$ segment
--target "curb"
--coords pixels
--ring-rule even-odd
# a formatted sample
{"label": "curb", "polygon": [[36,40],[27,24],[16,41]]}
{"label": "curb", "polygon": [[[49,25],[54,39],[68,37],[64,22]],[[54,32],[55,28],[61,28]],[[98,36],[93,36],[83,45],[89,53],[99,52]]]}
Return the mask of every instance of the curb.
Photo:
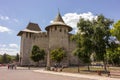
{"label": "curb", "polygon": [[74,73],[60,72],[47,71],[43,70],[32,70],[35,72],[45,73],[50,74],[59,75],[66,76],[75,77],[82,78],[86,78],[96,80],[120,80],[120,79],[107,77],[102,76],[98,76],[94,75],[96,76],[91,75],[87,75]]}

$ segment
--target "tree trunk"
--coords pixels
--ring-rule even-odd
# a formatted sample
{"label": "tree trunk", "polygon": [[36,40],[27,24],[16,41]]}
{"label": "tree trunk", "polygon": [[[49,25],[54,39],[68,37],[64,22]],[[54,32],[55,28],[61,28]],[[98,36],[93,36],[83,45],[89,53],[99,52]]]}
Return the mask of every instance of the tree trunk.
{"label": "tree trunk", "polygon": [[80,72],[79,65],[78,63],[78,74]]}
{"label": "tree trunk", "polygon": [[78,74],[80,71],[80,62],[78,58]]}
{"label": "tree trunk", "polygon": [[90,67],[88,63],[88,71],[90,71]]}
{"label": "tree trunk", "polygon": [[113,66],[115,66],[114,62],[113,61],[112,59],[111,61]]}
{"label": "tree trunk", "polygon": [[107,71],[106,61],[104,60],[103,64],[104,62],[104,70]]}

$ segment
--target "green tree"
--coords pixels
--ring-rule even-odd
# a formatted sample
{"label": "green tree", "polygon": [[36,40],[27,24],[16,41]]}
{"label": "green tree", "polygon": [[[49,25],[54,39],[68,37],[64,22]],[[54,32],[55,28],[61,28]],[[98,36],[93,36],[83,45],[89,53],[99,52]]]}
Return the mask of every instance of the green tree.
{"label": "green tree", "polygon": [[81,45],[80,40],[81,42],[80,37],[80,33],[75,34],[77,35],[71,36],[71,40],[76,42],[77,44],[76,43],[76,48],[73,52],[74,56],[77,56],[78,62],[78,72],[80,72],[80,63],[82,56],[81,57],[81,52],[80,47],[81,49]]}
{"label": "green tree", "polygon": [[2,63],[2,55],[0,55],[0,63]]}
{"label": "green tree", "polygon": [[33,61],[38,63],[39,66],[39,61],[42,60],[44,60],[45,56],[45,51],[44,50],[39,48],[38,46],[34,45],[32,49],[32,51],[31,56],[30,56]]}
{"label": "green tree", "polygon": [[117,66],[119,66],[120,64],[120,50],[115,50],[114,52],[110,50],[107,50],[107,59],[109,63],[112,63],[112,65]]}
{"label": "green tree", "polygon": [[82,18],[81,18],[78,23],[77,26],[79,31],[80,32],[76,34],[72,39],[72,40],[76,41],[77,45],[77,48],[74,52],[75,56],[77,56],[79,60],[78,61],[78,73],[79,71],[79,62],[80,60],[84,63],[88,65],[88,70],[90,70],[89,65],[91,61],[90,58],[92,51],[92,43],[91,39],[93,32],[93,30],[91,24],[92,24],[89,20],[85,20]]}
{"label": "green tree", "polygon": [[64,50],[61,48],[57,48],[59,49],[55,49],[50,52],[51,56],[51,59],[60,65],[60,63],[66,55]]}
{"label": "green tree", "polygon": [[11,56],[5,53],[5,54],[2,55],[2,63],[7,63],[11,62],[12,58],[11,60]]}
{"label": "green tree", "polygon": [[93,39],[92,38],[94,45],[94,49],[93,47],[95,54],[96,52],[96,59],[99,61],[103,61],[104,65],[104,69],[107,70],[106,67],[106,49],[110,47],[109,42],[111,34],[110,33],[110,25],[112,25],[113,21],[109,19],[104,17],[103,15],[99,15],[97,19],[98,20],[94,20],[93,27],[94,30]]}
{"label": "green tree", "polygon": [[17,53],[15,57],[15,61],[17,61],[18,63],[19,59],[19,54]]}
{"label": "green tree", "polygon": [[[109,58],[112,54],[113,57],[111,57],[112,63],[114,63],[114,65],[117,65],[115,64],[120,65],[120,43],[119,45],[120,41],[120,20],[118,20],[115,24],[114,22],[113,29],[112,27],[111,32],[112,36],[116,37],[116,41],[117,39],[119,43],[117,45],[119,46],[115,47],[114,51],[112,46],[111,50],[110,48],[109,51],[108,50],[109,54],[108,52],[109,56],[108,54]],[[109,53],[111,52],[111,54]]]}
{"label": "green tree", "polygon": [[83,55],[81,56],[83,57],[82,61],[86,64],[88,65],[88,70],[90,70],[89,65],[91,62],[91,61],[90,57],[93,51],[92,45],[93,47],[92,40],[92,36],[94,32],[93,33],[93,28],[91,27],[94,27],[90,25],[92,25],[92,22],[88,20],[80,19],[79,23],[77,25],[80,32],[80,39],[81,37],[80,41],[81,47],[81,51]]}
{"label": "green tree", "polygon": [[120,42],[120,20],[118,21],[114,24],[112,29],[111,30],[112,35],[115,36]]}
{"label": "green tree", "polygon": [[113,21],[107,18],[106,18],[102,15],[98,15],[97,19],[95,20],[94,18],[92,21],[81,19],[80,20],[77,25],[79,32],[78,30],[79,34],[78,32],[79,35],[76,37],[74,38],[73,36],[73,40],[75,40],[76,41],[78,45],[77,44],[77,48],[80,48],[77,50],[81,50],[79,52],[80,55],[78,55],[78,58],[82,57],[84,59],[81,59],[82,61],[86,63],[90,63],[90,57],[92,53],[96,53],[96,59],[100,61],[102,60],[104,63],[104,67],[106,71],[106,56],[105,58],[106,52],[106,48],[110,47],[109,46],[109,39],[111,35],[110,32],[110,27],[109,29],[110,25],[114,22]]}
{"label": "green tree", "polygon": [[81,59],[83,59],[82,53],[80,49],[81,48],[76,48],[73,52],[74,56],[77,56],[78,60],[78,72],[80,72],[80,63]]}
{"label": "green tree", "polygon": [[109,63],[115,66],[116,66],[120,65],[120,49],[119,44],[115,43],[116,42],[111,42],[111,47],[107,48],[107,55],[106,55],[108,62]]}

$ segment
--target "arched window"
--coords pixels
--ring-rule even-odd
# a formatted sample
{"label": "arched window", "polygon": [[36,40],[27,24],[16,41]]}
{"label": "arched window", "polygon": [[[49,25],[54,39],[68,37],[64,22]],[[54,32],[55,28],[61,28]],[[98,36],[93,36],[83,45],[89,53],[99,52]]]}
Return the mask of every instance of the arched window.
{"label": "arched window", "polygon": [[26,31],[26,39],[28,37],[28,33]]}
{"label": "arched window", "polygon": [[55,30],[56,32],[57,28],[55,25]]}
{"label": "arched window", "polygon": [[60,27],[60,32],[62,32],[62,29]]}
{"label": "arched window", "polygon": [[30,39],[32,35],[30,32],[29,35]]}

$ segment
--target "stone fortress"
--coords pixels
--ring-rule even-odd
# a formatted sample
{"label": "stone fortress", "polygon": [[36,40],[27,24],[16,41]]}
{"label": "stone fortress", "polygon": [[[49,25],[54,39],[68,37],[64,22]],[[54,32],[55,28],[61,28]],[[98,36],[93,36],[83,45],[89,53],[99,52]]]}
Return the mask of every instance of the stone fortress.
{"label": "stone fortress", "polygon": [[[31,22],[27,25],[26,29],[20,31],[17,35],[17,36],[21,36],[21,40],[20,53],[20,64],[23,65],[27,65],[32,64],[33,66],[34,62],[30,59],[30,55],[32,50],[33,45],[36,45],[40,47],[38,48],[44,49],[46,53],[46,57],[44,61],[40,62],[43,63],[44,63],[49,65],[51,65],[49,64],[53,62],[50,59],[50,51],[58,48],[64,48],[65,52],[66,50],[67,57],[65,57],[65,58],[62,62],[63,64],[72,65],[76,65],[77,63],[77,58],[75,57],[74,56],[72,52],[73,52],[73,51],[76,47],[76,46],[75,42],[71,41],[70,37],[74,34],[68,33],[73,30],[72,29],[70,26],[66,25],[61,16],[59,12],[58,13],[56,17],[53,21],[53,23],[52,23],[45,28],[46,32],[42,32],[42,31],[39,26],[39,25],[35,23],[31,23]],[[47,60],[48,59],[50,60]]]}

